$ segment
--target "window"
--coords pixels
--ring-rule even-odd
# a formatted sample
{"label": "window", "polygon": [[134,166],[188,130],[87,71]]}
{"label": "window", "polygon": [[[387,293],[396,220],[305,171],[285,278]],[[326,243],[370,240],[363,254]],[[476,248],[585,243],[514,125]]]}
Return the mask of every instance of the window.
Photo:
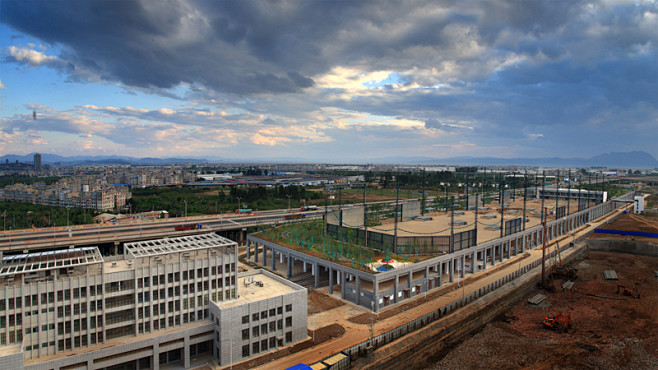
{"label": "window", "polygon": [[255,337],[259,336],[259,328],[258,326],[254,326],[252,329],[252,333],[254,337]]}
{"label": "window", "polygon": [[269,310],[269,315],[270,317],[275,316],[275,309],[273,308]]}
{"label": "window", "polygon": [[283,306],[282,308],[281,306],[277,308],[277,314],[280,315],[281,315],[283,311]]}
{"label": "window", "polygon": [[265,311],[262,311],[261,314],[261,318],[264,319],[268,317],[268,313],[266,309]]}
{"label": "window", "polygon": [[276,329],[276,322],[272,321],[273,322],[269,322],[269,330],[270,332],[274,332]]}
{"label": "window", "polygon": [[286,312],[291,312],[292,310],[292,304],[288,304],[285,306]]}
{"label": "window", "polygon": [[285,337],[286,343],[288,343],[292,342],[292,331],[288,331],[290,332],[286,332]]}
{"label": "window", "polygon": [[271,348],[275,348],[276,346],[276,339],[275,337],[271,337],[270,339],[269,337],[269,347]]}
{"label": "window", "polygon": [[259,342],[256,342],[252,344],[252,353],[255,354],[259,353]]}
{"label": "window", "polygon": [[249,338],[249,329],[243,329],[242,332],[242,339],[244,340],[248,340]]}
{"label": "window", "polygon": [[256,313],[252,314],[252,321],[256,321],[259,320],[259,313]]}
{"label": "window", "polygon": [[248,324],[249,322],[249,317],[250,316],[246,315],[242,317],[242,324]]}
{"label": "window", "polygon": [[285,324],[286,328],[291,327],[292,327],[292,317],[286,317],[285,320]]}
{"label": "window", "polygon": [[242,347],[242,357],[248,357],[249,355],[249,345],[247,344]]}
{"label": "window", "polygon": [[268,331],[267,328],[267,324],[262,324],[260,328],[261,328],[261,332],[264,336],[265,333],[266,335]]}
{"label": "window", "polygon": [[283,321],[284,320],[280,319],[278,320],[277,321],[277,329],[279,330],[283,329]]}

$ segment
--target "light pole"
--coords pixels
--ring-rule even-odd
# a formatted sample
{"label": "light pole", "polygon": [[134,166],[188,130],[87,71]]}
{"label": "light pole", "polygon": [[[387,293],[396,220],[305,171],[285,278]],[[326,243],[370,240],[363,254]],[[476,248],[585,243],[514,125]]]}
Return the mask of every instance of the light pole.
{"label": "light pole", "polygon": [[290,212],[290,203],[291,195],[287,195],[288,199],[288,212]]}
{"label": "light pole", "polygon": [[241,197],[236,197],[236,198],[238,201],[238,214],[240,210],[240,205]]}
{"label": "light pole", "polygon": [[313,345],[315,345],[315,339],[316,323],[316,315],[318,314],[313,314]]}

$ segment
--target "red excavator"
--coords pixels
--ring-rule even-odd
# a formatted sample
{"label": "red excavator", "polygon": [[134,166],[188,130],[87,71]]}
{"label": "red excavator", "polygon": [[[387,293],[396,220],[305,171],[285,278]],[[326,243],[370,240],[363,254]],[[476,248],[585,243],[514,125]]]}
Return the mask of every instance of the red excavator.
{"label": "red excavator", "polygon": [[623,295],[638,299],[640,299],[640,294],[634,294],[632,290],[622,285],[618,285],[617,288],[617,294],[620,294],[620,291]]}
{"label": "red excavator", "polygon": [[566,332],[571,328],[570,319],[571,319],[570,315],[564,314],[558,314],[554,316],[546,316],[543,321],[543,327],[551,330],[555,330],[561,333]]}

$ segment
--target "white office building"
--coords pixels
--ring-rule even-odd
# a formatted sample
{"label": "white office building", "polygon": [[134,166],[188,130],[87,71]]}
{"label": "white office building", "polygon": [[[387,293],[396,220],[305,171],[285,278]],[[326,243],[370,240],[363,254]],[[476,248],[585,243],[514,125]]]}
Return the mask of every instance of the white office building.
{"label": "white office building", "polygon": [[[215,361],[223,365],[275,348],[287,345],[306,338],[306,290],[272,274],[250,272],[246,278],[253,283],[244,283],[245,277],[238,277],[236,243],[213,233],[124,244],[123,255],[103,257],[97,247],[88,247],[4,256],[0,265],[0,369],[156,369],[165,364],[188,369],[196,359]],[[258,339],[258,351],[243,351],[243,312],[254,312],[256,306],[259,311],[259,320],[250,320],[248,325],[259,324],[259,335],[247,338],[250,350]],[[248,292],[257,286],[256,281],[260,281],[257,295]],[[267,308],[267,321],[260,313]],[[264,324],[268,325],[265,334],[260,328]],[[231,353],[231,338],[235,347]]]}

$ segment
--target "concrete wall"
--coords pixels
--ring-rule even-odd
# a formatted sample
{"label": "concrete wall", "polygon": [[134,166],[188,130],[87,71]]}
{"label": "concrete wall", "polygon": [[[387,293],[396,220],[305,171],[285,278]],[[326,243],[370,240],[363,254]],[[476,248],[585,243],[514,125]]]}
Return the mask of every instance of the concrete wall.
{"label": "concrete wall", "polygon": [[357,206],[353,207],[347,208],[342,209],[343,225],[349,227],[359,227],[363,226],[364,222],[364,210],[363,206]]}
{"label": "concrete wall", "polygon": [[589,250],[598,251],[624,253],[654,257],[658,257],[658,244],[628,240],[618,240],[596,239],[591,239],[587,241]]}
{"label": "concrete wall", "polygon": [[404,202],[402,205],[402,221],[406,221],[411,220],[419,216],[420,216],[420,201],[410,201],[408,202]]}

